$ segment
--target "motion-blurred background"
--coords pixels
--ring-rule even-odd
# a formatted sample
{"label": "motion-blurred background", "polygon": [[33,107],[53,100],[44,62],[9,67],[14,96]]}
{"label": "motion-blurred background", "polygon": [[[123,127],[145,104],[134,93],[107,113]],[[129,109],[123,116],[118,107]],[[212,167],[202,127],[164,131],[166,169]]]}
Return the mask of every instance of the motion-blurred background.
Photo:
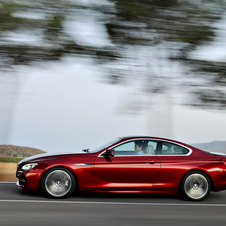
{"label": "motion-blurred background", "polygon": [[89,148],[116,137],[126,135],[140,135],[161,136],[175,139],[188,143],[203,143],[215,140],[225,141],[226,121],[225,111],[226,101],[226,2],[221,0],[188,1],[184,0],[57,0],[0,0],[0,144],[7,144],[37,148],[47,152],[68,151],[78,151],[84,148]]}

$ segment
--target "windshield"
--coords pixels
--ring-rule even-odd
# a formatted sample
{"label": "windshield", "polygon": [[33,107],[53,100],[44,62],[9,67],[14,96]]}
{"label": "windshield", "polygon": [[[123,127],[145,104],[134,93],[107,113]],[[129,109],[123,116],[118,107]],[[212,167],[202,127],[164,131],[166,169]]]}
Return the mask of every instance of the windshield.
{"label": "windshield", "polygon": [[118,137],[118,138],[115,139],[110,141],[110,142],[105,143],[96,147],[92,148],[87,151],[90,153],[95,153],[102,150],[107,147],[110,146],[115,143],[121,140],[122,139]]}

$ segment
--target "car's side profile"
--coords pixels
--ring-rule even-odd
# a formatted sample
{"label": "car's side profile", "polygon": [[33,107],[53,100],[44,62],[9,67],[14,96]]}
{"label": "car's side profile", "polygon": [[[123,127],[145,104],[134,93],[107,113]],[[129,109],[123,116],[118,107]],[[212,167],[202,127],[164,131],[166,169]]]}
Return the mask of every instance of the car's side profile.
{"label": "car's side profile", "polygon": [[75,189],[81,192],[134,192],[170,194],[175,195],[179,192],[189,199],[199,201],[204,199],[209,195],[210,191],[220,191],[226,189],[226,156],[213,154],[201,150],[186,144],[176,141],[162,138],[152,137],[122,137],[99,147],[87,150],[83,153],[38,155],[23,160],[18,163],[17,174],[18,179],[17,186],[22,189],[36,191],[42,190],[47,196],[55,198],[63,198],[73,193]]}

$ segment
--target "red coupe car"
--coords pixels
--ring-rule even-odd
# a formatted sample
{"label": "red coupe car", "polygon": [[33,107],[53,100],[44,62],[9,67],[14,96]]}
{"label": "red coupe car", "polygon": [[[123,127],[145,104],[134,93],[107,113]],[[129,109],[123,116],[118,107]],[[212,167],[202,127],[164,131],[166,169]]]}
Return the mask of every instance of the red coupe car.
{"label": "red coupe car", "polygon": [[162,138],[152,137],[121,137],[95,148],[82,150],[85,153],[51,154],[37,155],[23,160],[18,163],[16,175],[18,179],[17,186],[22,189],[36,191],[42,190],[46,196],[57,198],[63,198],[70,195],[73,191],[88,192],[130,192],[170,194],[175,195],[179,192],[187,198],[191,200],[199,201],[204,199],[209,195],[210,191],[220,191],[226,189],[226,156],[222,154],[209,153],[189,145],[176,141]]}

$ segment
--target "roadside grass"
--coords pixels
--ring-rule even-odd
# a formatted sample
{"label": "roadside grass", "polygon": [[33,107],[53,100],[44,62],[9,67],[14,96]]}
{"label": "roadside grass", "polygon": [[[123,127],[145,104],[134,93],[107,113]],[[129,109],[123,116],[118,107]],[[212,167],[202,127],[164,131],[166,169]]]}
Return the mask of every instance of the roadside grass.
{"label": "roadside grass", "polygon": [[13,163],[17,163],[24,158],[20,158],[6,157],[0,157],[0,162],[6,162]]}

